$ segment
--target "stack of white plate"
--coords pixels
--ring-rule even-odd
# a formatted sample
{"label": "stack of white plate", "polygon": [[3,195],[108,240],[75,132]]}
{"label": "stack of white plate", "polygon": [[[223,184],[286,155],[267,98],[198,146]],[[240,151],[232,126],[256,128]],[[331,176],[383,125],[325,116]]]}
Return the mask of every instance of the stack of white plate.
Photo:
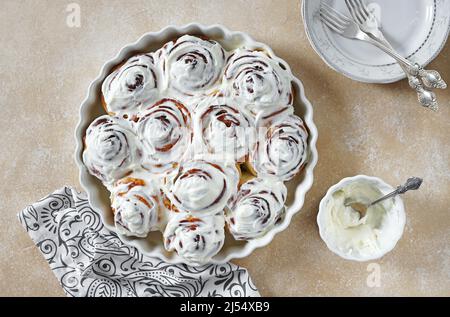
{"label": "stack of white plate", "polygon": [[[369,1],[365,1],[369,8],[378,18],[384,34],[387,39],[398,52],[412,61],[424,66],[433,60],[439,53],[445,44],[449,33],[450,21],[450,0],[383,0]],[[406,77],[399,65],[390,57],[368,43],[347,39],[331,31],[321,22],[318,14],[321,3],[326,3],[341,12],[349,16],[344,0],[303,0],[302,11],[303,19],[308,39],[315,50],[328,66],[350,78],[358,81],[370,83],[391,83]]]}

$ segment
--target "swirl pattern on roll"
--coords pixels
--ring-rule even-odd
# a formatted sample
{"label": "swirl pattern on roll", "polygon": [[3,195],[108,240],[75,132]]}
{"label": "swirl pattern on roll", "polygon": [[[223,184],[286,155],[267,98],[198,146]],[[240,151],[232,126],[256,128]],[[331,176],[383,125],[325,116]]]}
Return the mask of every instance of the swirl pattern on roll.
{"label": "swirl pattern on roll", "polygon": [[115,183],[111,196],[112,207],[114,214],[115,225],[118,233],[128,236],[146,237],[150,231],[158,230],[159,219],[160,215],[160,192],[151,180],[144,180],[139,178],[129,177],[125,177]]}
{"label": "swirl pattern on roll", "polygon": [[141,156],[140,152],[135,142],[136,137],[132,130],[131,123],[118,118],[105,115],[100,117],[93,121],[86,131],[85,142],[85,149],[83,155],[83,160],[90,173],[98,178],[105,183],[109,183],[122,177],[131,172],[135,165],[139,163]]}
{"label": "swirl pattern on roll", "polygon": [[258,176],[274,176],[284,181],[290,180],[302,169],[307,157],[307,143],[308,133],[302,120],[294,114],[276,123],[269,127],[263,138],[259,138],[255,149],[252,153],[250,161]]}
{"label": "swirl pattern on roll", "polygon": [[240,175],[234,163],[229,165],[209,162],[202,160],[194,160],[182,164],[177,170],[167,177],[165,186],[166,190],[166,195],[175,208],[171,209],[175,211],[189,212],[196,216],[202,216],[215,214],[223,210],[232,194],[236,191]]}
{"label": "swirl pattern on roll", "polygon": [[160,72],[157,67],[154,54],[150,53],[132,57],[123,65],[111,73],[105,80],[102,86],[103,102],[108,113],[115,115],[120,115],[125,114],[129,116],[137,111],[142,104],[153,103],[159,98]]}
{"label": "swirl pattern on roll", "polygon": [[284,205],[287,193],[287,189],[283,182],[268,178],[255,178],[243,184],[236,196],[232,200],[232,202],[225,212],[228,227],[230,232],[236,240],[247,240],[256,238],[261,236],[271,229],[276,222],[280,217],[284,211]]}
{"label": "swirl pattern on roll", "polygon": [[225,90],[227,91],[227,95],[233,96],[248,113],[263,120],[282,114],[291,114],[293,111],[292,105],[293,101],[293,93],[291,81],[291,75],[266,53],[261,51],[253,51],[245,49],[237,49],[230,57],[225,68],[224,75]]}
{"label": "swirl pattern on roll", "polygon": [[167,82],[166,86],[170,87],[183,94],[190,96],[194,96],[206,91],[212,87],[220,78],[226,58],[224,50],[219,43],[211,40],[204,40],[190,35],[186,35],[179,38],[177,41],[168,43],[162,50],[162,67]]}
{"label": "swirl pattern on roll", "polygon": [[168,223],[164,232],[164,242],[165,248],[169,251],[175,250],[179,255],[188,261],[195,264],[200,264],[207,263],[219,252],[223,245],[225,237],[224,234],[224,218],[222,214],[202,217],[195,217],[185,213],[181,213],[175,215]]}
{"label": "swirl pattern on roll", "polygon": [[213,104],[208,103],[200,107],[203,107],[197,114],[198,129],[197,134],[201,136],[203,144],[206,145],[208,151],[218,155],[218,159],[223,159],[228,157],[238,162],[244,162],[248,156],[251,145],[254,141],[256,136],[256,129],[250,119],[236,107],[225,104],[226,100],[214,100]]}
{"label": "swirl pattern on roll", "polygon": [[152,106],[140,113],[137,125],[137,135],[139,140],[142,145],[144,160],[143,167],[155,173],[159,173],[167,171],[176,167],[188,148],[192,140],[191,121],[191,115],[185,106],[176,100],[170,99],[162,99]]}

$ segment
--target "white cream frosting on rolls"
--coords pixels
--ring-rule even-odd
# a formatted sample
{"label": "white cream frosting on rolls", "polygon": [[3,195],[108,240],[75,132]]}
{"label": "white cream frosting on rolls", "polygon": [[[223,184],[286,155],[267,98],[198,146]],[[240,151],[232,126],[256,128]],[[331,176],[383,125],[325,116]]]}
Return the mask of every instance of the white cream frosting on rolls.
{"label": "white cream frosting on rolls", "polygon": [[98,178],[105,183],[109,183],[122,177],[133,170],[139,163],[141,158],[140,151],[136,144],[136,137],[132,129],[132,124],[128,121],[118,118],[104,115],[98,118],[92,122],[86,132],[85,141],[85,149],[83,155],[84,162],[90,173]]}
{"label": "white cream frosting on rolls", "polygon": [[119,115],[125,114],[129,115],[136,112],[142,104],[153,103],[159,96],[159,89],[161,78],[160,71],[156,64],[155,55],[152,53],[132,57],[123,65],[111,73],[104,81],[102,87],[102,92],[107,111],[112,114]]}
{"label": "white cream frosting on rolls", "polygon": [[329,194],[327,199],[321,205],[318,220],[321,236],[332,251],[347,259],[362,261],[377,259],[390,251],[401,237],[405,223],[405,214],[399,198],[392,198],[369,207],[363,216],[349,206],[345,206],[346,202],[353,201],[367,204],[394,190],[390,188],[381,189],[382,185],[375,181],[364,179],[359,179],[340,186],[334,191]]}
{"label": "white cream frosting on rolls", "polygon": [[292,179],[300,170],[306,161],[307,155],[307,140],[308,134],[303,122],[299,117],[292,115],[277,121],[269,127],[264,135],[258,137],[258,141],[250,161],[254,170],[256,171],[258,176],[274,176],[284,181]]}
{"label": "white cream frosting on rolls", "polygon": [[252,121],[236,106],[227,104],[227,99],[221,98],[214,98],[196,107],[196,122],[197,124],[195,133],[206,147],[207,151],[216,155],[217,160],[222,160],[231,159],[240,163],[244,162],[249,154],[249,150],[252,148],[256,138],[256,129]]}
{"label": "white cream frosting on rolls", "polygon": [[139,114],[139,118],[137,124],[137,136],[142,146],[144,159],[142,166],[154,173],[161,173],[172,169],[176,167],[188,148],[192,139],[191,116],[187,108],[179,102],[173,99],[162,99],[154,105],[150,106]]}
{"label": "white cream frosting on rolls", "polygon": [[162,215],[162,205],[160,201],[161,194],[160,190],[154,181],[148,177],[145,179],[139,178],[135,178],[131,175],[116,182],[111,192],[111,197],[112,207],[114,214],[115,225],[118,233],[129,236],[146,237],[150,231],[155,231],[159,229],[160,222]]}
{"label": "white cream frosting on rolls", "polygon": [[229,59],[225,68],[224,77],[224,90],[226,94],[234,97],[239,104],[259,121],[268,119],[282,113],[289,114],[293,113],[293,93],[291,81],[292,77],[286,70],[281,67],[279,63],[269,56],[266,52],[243,49],[238,48],[232,54]]}
{"label": "white cream frosting on rolls", "polygon": [[236,240],[247,240],[256,238],[263,235],[272,228],[278,219],[282,216],[285,207],[284,205],[287,194],[287,189],[283,182],[269,178],[255,178],[243,184],[229,206],[225,211],[226,218],[229,230]]}
{"label": "white cream frosting on rolls", "polygon": [[178,169],[170,174],[166,179],[166,183],[163,187],[168,198],[174,206],[176,211],[191,212],[194,216],[201,215],[201,216],[215,214],[223,210],[232,194],[236,192],[239,179],[239,172],[233,162],[229,164],[208,162],[203,160],[193,160],[181,164]]}
{"label": "white cream frosting on rolls", "polygon": [[226,56],[224,50],[219,43],[211,40],[205,40],[189,35],[185,35],[176,40],[165,45],[161,52],[162,66],[165,75],[166,87],[172,88],[176,91],[188,96],[195,96],[204,93],[214,86],[222,74]]}
{"label": "white cream frosting on rolls", "polygon": [[224,216],[220,214],[207,216],[197,217],[184,213],[180,213],[172,217],[168,223],[164,232],[164,242],[165,248],[169,251],[175,251],[185,259],[194,264],[204,264],[209,262],[213,256],[219,252],[223,245],[225,237],[224,232]]}

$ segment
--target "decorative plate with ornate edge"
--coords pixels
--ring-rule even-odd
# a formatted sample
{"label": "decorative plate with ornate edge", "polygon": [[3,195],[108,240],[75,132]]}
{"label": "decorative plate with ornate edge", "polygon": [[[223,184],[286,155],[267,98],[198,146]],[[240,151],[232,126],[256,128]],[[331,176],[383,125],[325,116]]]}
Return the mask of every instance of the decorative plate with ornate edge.
{"label": "decorative plate with ornate edge", "polygon": [[[418,1],[404,0],[383,0],[365,1],[368,6],[378,18],[384,34],[396,50],[412,61],[424,66],[431,62],[439,53],[445,45],[450,29],[450,0],[422,0]],[[343,0],[303,0],[302,7],[302,16],[307,36],[313,48],[328,66],[350,78],[358,81],[370,83],[391,83],[402,79],[406,77],[399,65],[391,58],[370,44],[344,38],[329,30],[320,20],[318,13],[321,3],[325,2],[346,15],[350,16]]]}

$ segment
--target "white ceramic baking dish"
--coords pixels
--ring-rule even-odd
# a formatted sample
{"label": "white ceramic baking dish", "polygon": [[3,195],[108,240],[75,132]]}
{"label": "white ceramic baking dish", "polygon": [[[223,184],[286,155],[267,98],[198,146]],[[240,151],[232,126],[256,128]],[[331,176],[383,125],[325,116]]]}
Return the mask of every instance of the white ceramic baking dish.
{"label": "white ceramic baking dish", "polygon": [[[285,65],[288,65],[276,56],[268,45],[254,41],[248,34],[240,32],[233,32],[220,25],[205,26],[193,23],[182,27],[169,26],[158,32],[151,32],[144,35],[137,41],[122,48],[117,56],[104,64],[98,77],[90,84],[87,97],[81,105],[79,122],[75,131],[76,145],[76,162],[80,171],[80,182],[82,187],[87,193],[91,206],[100,213],[104,224],[108,229],[115,232],[114,222],[109,199],[109,193],[97,178],[90,175],[82,160],[83,144],[83,137],[88,126],[94,119],[105,113],[100,103],[101,93],[101,84],[114,67],[134,55],[139,53],[156,51],[165,43],[185,34],[201,35],[217,41],[227,49],[243,46],[250,48],[262,49],[270,53],[272,57]],[[306,192],[311,188],[313,181],[313,171],[318,159],[316,144],[318,135],[316,127],[313,121],[313,109],[311,104],[305,96],[303,84],[300,80],[294,77],[295,100],[294,104],[296,113],[303,118],[309,130],[307,164],[301,173],[287,184],[288,194],[286,213],[285,218],[263,237],[246,242],[233,240],[231,236],[227,235],[224,247],[212,260],[213,263],[223,263],[233,259],[247,257],[253,250],[268,245],[276,234],[286,229],[292,218],[303,206]],[[146,255],[159,258],[169,263],[184,263],[183,259],[174,252],[166,252],[163,245],[162,234],[159,232],[153,232],[146,238],[135,238],[119,236],[124,242],[137,248]]]}

